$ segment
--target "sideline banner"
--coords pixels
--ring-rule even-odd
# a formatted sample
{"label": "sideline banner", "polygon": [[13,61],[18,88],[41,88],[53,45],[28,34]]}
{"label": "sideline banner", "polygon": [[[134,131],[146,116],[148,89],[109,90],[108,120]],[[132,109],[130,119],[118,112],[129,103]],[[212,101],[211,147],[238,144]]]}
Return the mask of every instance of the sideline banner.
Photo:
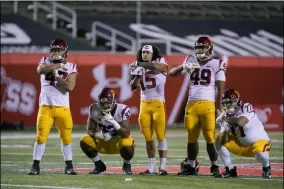
{"label": "sideline banner", "polygon": [[[85,124],[87,119],[89,105],[97,101],[98,94],[105,85],[114,88],[118,96],[118,101],[128,105],[132,111],[131,124],[137,123],[139,111],[139,105],[140,91],[132,92],[129,85],[129,74],[128,65],[135,59],[135,55],[107,54],[73,54],[67,57],[69,61],[77,64],[79,73],[74,91],[70,93],[71,108],[74,124]],[[259,57],[229,57],[227,72],[227,79],[226,88],[236,88],[240,93],[243,100],[253,104],[257,113],[267,129],[274,130],[281,130],[283,126],[283,104],[282,100],[283,96],[283,60],[281,57],[277,58]],[[44,54],[1,54],[1,122],[15,122],[24,121],[25,125],[35,126],[38,107],[38,99],[40,91],[40,85],[39,76],[36,71],[38,63]],[[187,76],[173,77],[168,76],[166,87],[166,102],[167,120],[169,125],[183,121],[184,107],[187,99],[188,89],[188,80]],[[169,69],[174,66],[182,63],[185,57],[184,55],[166,56],[169,64]]]}

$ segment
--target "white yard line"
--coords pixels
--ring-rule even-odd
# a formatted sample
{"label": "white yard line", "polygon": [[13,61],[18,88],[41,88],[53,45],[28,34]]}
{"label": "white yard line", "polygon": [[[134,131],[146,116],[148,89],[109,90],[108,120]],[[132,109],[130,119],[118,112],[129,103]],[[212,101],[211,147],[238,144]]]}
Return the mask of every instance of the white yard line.
{"label": "white yard line", "polygon": [[[32,153],[19,153],[9,152],[5,153],[1,152],[1,155],[27,155],[32,156]],[[232,160],[238,159],[239,160],[244,159],[251,160],[255,160],[255,158],[253,157],[231,157]],[[46,156],[62,156],[62,154],[60,153],[47,153],[43,155]],[[283,162],[283,157],[281,156],[276,156],[274,157],[270,157],[270,160],[282,160]],[[183,159],[186,157],[184,156],[168,156],[168,158],[179,158]],[[101,154],[99,155],[103,157],[108,156],[121,156],[118,154],[114,155],[102,154]],[[204,159],[209,160],[209,157],[207,156],[198,156],[198,159]],[[73,156],[84,156],[83,152],[82,154],[73,154]],[[146,159],[146,155],[135,155],[135,157],[145,157]],[[159,159],[157,156],[156,159]]]}
{"label": "white yard line", "polygon": [[52,186],[46,186],[30,185],[22,185],[6,184],[1,184],[1,187],[4,186],[18,187],[21,188],[40,188],[55,189],[96,189],[94,188],[79,188],[71,187],[65,186],[67,187]]}
{"label": "white yard line", "polygon": [[276,181],[274,180],[279,181],[283,182],[283,178],[275,179],[271,178],[273,179],[256,178],[244,178],[240,177],[240,179],[251,180],[256,180],[269,181]]}
{"label": "white yard line", "polygon": [[[36,136],[36,134],[25,134],[9,135],[1,134],[1,140],[5,140],[18,139],[34,139]],[[51,133],[48,138],[51,139],[59,139],[59,134],[55,133]],[[74,133],[73,135],[72,133],[72,138],[80,138],[86,133]],[[272,139],[271,142],[274,143],[283,143],[283,140],[281,139]],[[205,143],[205,141],[204,139],[200,139],[199,142],[201,143]],[[175,135],[171,137],[180,137],[180,135]],[[142,137],[142,135],[140,136],[139,134],[139,137]],[[186,136],[187,136],[187,134],[183,135]],[[169,137],[171,136],[166,136]]]}

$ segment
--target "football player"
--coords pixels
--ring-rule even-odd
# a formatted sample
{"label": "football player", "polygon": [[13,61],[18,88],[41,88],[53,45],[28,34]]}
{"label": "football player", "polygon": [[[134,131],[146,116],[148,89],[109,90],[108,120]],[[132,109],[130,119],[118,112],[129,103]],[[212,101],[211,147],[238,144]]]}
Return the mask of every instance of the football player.
{"label": "football player", "polygon": [[262,165],[262,177],[269,179],[271,178],[271,168],[269,162],[269,152],[271,148],[271,144],[270,139],[264,128],[263,124],[261,122],[255,112],[252,105],[241,101],[239,93],[234,89],[227,89],[223,95],[222,102],[224,111],[220,115],[215,122],[221,126],[221,132],[216,138],[214,143],[216,148],[217,152],[225,165],[225,171],[221,174],[215,176],[218,177],[226,178],[231,177],[237,177],[237,168],[233,166],[230,157],[230,152],[239,156],[251,157],[255,157]]}
{"label": "football player", "polygon": [[137,53],[137,59],[130,66],[132,78],[130,84],[133,91],[140,87],[141,91],[140,96],[141,96],[139,118],[139,123],[141,131],[145,138],[146,142],[146,146],[149,162],[149,169],[139,174],[157,174],[157,171],[155,153],[154,132],[155,130],[158,141],[158,148],[160,159],[159,175],[167,175],[166,166],[167,149],[166,132],[166,122],[165,101],[165,97],[164,92],[166,80],[168,65],[165,59],[159,55],[159,50],[154,46],[150,45],[146,45],[139,49]]}
{"label": "football player", "polygon": [[[195,55],[191,55],[187,56],[182,64],[171,69],[169,73],[170,76],[175,76],[182,75],[186,73],[189,74],[190,81],[188,99],[185,111],[184,125],[188,132],[188,141],[187,148],[188,162],[189,166],[177,175],[197,175],[196,169],[194,168],[196,164],[196,159],[199,149],[198,140],[201,130],[206,141],[207,150],[211,163],[211,167],[210,172],[212,176],[219,173],[219,168],[216,164],[218,156],[215,150],[214,145],[215,123],[215,109],[219,112],[221,111],[221,98],[224,90],[225,80],[226,60],[211,58],[213,47],[211,40],[205,36],[201,36],[195,43]],[[217,87],[217,93],[214,91]]]}
{"label": "football player", "polygon": [[66,61],[68,45],[61,39],[57,39],[52,41],[50,48],[50,56],[41,58],[37,71],[40,75],[41,87],[41,92],[39,98],[39,107],[36,126],[37,130],[36,141],[34,146],[33,159],[33,163],[32,167],[28,173],[30,175],[35,175],[40,174],[40,168],[39,164],[43,155],[48,137],[53,124],[55,124],[61,139],[61,148],[66,165],[64,174],[75,175],[76,173],[73,168],[72,159],[71,137],[73,125],[69,102],[69,93],[74,89],[76,82],[76,78],[78,73],[76,64]]}
{"label": "football player", "polygon": [[87,135],[83,136],[80,141],[80,145],[82,150],[86,155],[89,158],[94,162],[95,168],[88,174],[99,174],[105,171],[106,167],[105,165],[97,153],[108,154],[120,154],[124,161],[122,169],[124,174],[132,174],[131,167],[131,160],[134,154],[134,141],[130,134],[129,123],[129,119],[131,115],[130,109],[124,104],[116,103],[115,96],[115,91],[109,88],[104,88],[99,96],[99,102],[91,105],[86,129]]}

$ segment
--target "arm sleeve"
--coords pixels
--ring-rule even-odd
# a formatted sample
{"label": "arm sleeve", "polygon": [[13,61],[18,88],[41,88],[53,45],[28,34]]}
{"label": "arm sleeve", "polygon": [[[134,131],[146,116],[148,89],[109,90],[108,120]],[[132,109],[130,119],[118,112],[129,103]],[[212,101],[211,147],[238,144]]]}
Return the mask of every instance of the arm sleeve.
{"label": "arm sleeve", "polygon": [[241,107],[242,115],[241,113],[238,117],[244,116],[247,117],[247,118],[249,121],[253,119],[255,116],[255,112],[252,105],[249,103],[245,103],[241,105]]}
{"label": "arm sleeve", "polygon": [[225,76],[227,64],[227,62],[221,59],[219,59],[219,63],[218,70],[217,68],[215,73],[216,77],[216,82],[217,80],[222,81],[226,81],[226,76]]}
{"label": "arm sleeve", "polygon": [[128,120],[131,116],[131,112],[129,107],[125,106],[122,110],[121,115],[122,120]]}

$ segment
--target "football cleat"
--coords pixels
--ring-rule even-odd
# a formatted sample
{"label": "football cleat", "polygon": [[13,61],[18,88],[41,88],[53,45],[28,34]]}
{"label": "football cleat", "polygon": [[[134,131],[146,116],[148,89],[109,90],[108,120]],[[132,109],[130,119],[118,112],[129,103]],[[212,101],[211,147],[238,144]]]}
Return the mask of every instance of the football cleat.
{"label": "football cleat", "polygon": [[122,168],[123,170],[123,174],[131,175],[132,174],[131,165],[132,164],[128,164],[124,163]]}
{"label": "football cleat", "polygon": [[197,169],[192,167],[188,164],[184,164],[186,165],[183,165],[183,168],[180,173],[179,171],[177,174],[179,176],[185,176],[194,175],[198,175]]}
{"label": "football cleat", "polygon": [[167,175],[168,174],[166,170],[162,169],[159,171],[159,175]]}
{"label": "football cleat", "polygon": [[28,175],[39,175],[40,173],[40,169],[39,165],[33,165],[31,169],[29,170]]}
{"label": "football cleat", "polygon": [[95,163],[95,169],[94,167],[93,171],[89,172],[89,174],[99,174],[105,171],[106,171],[106,167],[104,163],[100,160],[96,162]]}
{"label": "football cleat", "polygon": [[139,175],[157,175],[157,173],[155,172],[151,173],[149,170],[145,170],[147,171],[141,172],[140,171]]}
{"label": "football cleat", "polygon": [[228,167],[225,167],[225,172],[221,173],[222,174],[215,175],[215,178],[226,178],[233,177],[237,177],[237,168],[235,167],[232,169],[230,171]]}
{"label": "football cleat", "polygon": [[74,167],[65,167],[64,173],[70,175],[77,175],[77,172],[72,168]]}
{"label": "football cleat", "polygon": [[262,177],[266,179],[271,179],[272,178],[271,173],[271,167],[269,166],[267,167],[263,167]]}
{"label": "football cleat", "polygon": [[214,165],[211,165],[210,171],[210,175],[213,176],[219,175],[220,174],[219,171],[219,166],[212,164]]}

